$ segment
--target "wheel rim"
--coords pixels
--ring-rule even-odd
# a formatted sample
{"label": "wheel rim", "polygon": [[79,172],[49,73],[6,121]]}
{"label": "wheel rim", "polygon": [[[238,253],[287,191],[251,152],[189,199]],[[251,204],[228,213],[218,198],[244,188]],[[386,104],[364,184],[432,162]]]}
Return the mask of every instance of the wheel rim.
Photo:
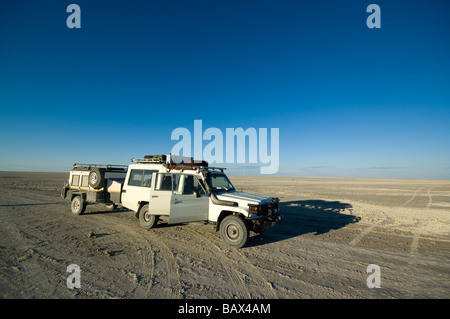
{"label": "wheel rim", "polygon": [[97,182],[97,174],[93,173],[95,174],[91,174],[91,183],[94,184]]}
{"label": "wheel rim", "polygon": [[150,214],[148,210],[146,211],[145,211],[143,216],[144,220],[144,221],[148,223],[150,220]]}
{"label": "wheel rim", "polygon": [[73,204],[73,207],[75,211],[78,211],[80,207],[80,204],[78,200],[75,200]]}
{"label": "wheel rim", "polygon": [[233,224],[231,224],[227,226],[226,231],[227,236],[230,240],[235,241],[239,238],[239,230],[237,226]]}

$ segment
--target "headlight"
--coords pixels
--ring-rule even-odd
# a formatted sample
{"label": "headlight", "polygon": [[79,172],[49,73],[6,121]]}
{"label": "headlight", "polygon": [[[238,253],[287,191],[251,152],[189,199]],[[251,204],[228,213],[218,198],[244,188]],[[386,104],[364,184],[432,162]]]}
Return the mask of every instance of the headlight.
{"label": "headlight", "polygon": [[260,206],[254,205],[249,205],[249,212],[256,215],[259,215],[260,211]]}

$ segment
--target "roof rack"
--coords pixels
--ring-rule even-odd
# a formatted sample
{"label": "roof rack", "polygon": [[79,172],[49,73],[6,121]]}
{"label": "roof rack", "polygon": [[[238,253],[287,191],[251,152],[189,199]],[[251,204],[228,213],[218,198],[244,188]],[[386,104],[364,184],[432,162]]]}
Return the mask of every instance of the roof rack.
{"label": "roof rack", "polygon": [[198,170],[204,168],[208,168],[208,166],[207,162],[203,162],[201,163],[186,163],[189,165],[183,164],[180,165],[176,164],[170,164],[166,165],[167,168],[171,170],[175,169],[176,170]]}
{"label": "roof rack", "polygon": [[73,166],[73,168],[84,168],[88,169],[93,168],[103,168],[109,170],[126,170],[128,166],[126,165],[105,164],[90,164],[74,163]]}
{"label": "roof rack", "polygon": [[142,158],[132,158],[131,161],[135,163],[150,164],[162,164],[170,170],[197,170],[201,169],[210,170],[218,170],[223,173],[226,168],[218,167],[209,167],[208,162],[204,161],[195,161],[192,157],[180,156],[171,154],[167,155],[147,155]]}

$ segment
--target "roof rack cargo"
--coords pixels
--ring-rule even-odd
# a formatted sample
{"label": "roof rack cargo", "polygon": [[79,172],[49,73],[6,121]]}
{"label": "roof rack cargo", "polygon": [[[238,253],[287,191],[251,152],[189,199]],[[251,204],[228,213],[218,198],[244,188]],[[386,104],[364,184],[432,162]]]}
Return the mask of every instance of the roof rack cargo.
{"label": "roof rack cargo", "polygon": [[184,156],[180,156],[172,154],[167,155],[145,155],[144,158],[132,158],[131,161],[135,163],[159,163],[171,165],[182,166],[196,166],[194,167],[203,166],[208,166],[208,163],[205,161],[195,161],[192,157]]}
{"label": "roof rack cargo", "polygon": [[135,163],[166,163],[166,160],[161,158],[145,158],[141,159],[137,158],[132,158],[131,161]]}
{"label": "roof rack cargo", "polygon": [[208,167],[205,169],[212,170],[219,170],[223,173],[226,168],[216,167]]}

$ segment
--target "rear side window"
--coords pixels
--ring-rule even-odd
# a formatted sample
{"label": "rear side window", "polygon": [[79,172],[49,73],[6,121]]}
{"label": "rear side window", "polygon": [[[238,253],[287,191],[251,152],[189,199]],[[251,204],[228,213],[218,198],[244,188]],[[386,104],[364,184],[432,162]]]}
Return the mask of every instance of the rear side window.
{"label": "rear side window", "polygon": [[88,183],[89,177],[88,175],[84,175],[80,178],[82,178],[81,181],[81,186],[84,187],[88,187],[89,185],[89,181]]}
{"label": "rear side window", "polygon": [[128,185],[135,186],[141,186],[142,182],[142,178],[143,172],[142,170],[132,170],[130,174]]}
{"label": "rear side window", "polygon": [[74,186],[79,186],[80,176],[81,175],[73,175],[72,177],[72,181],[71,185]]}
{"label": "rear side window", "polygon": [[145,170],[144,169],[143,174],[142,186],[147,187],[151,187],[152,175],[152,174],[157,171],[151,171]]}
{"label": "rear side window", "polygon": [[132,186],[151,187],[152,175],[153,173],[158,171],[152,170],[132,170],[130,174],[130,179],[129,177],[128,185]]}

